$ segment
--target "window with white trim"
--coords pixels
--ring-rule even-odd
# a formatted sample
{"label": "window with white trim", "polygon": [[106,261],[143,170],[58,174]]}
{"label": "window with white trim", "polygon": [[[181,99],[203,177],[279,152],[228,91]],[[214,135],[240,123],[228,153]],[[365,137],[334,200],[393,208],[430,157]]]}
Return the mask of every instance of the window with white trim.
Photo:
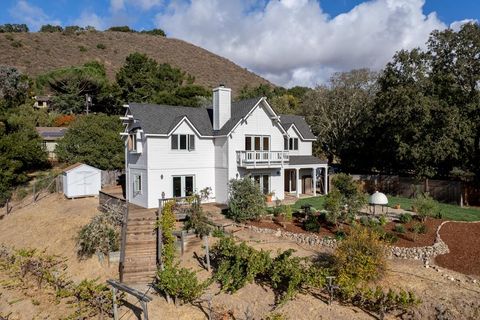
{"label": "window with white trim", "polygon": [[137,150],[137,134],[134,132],[129,134],[129,139],[128,143],[129,151],[132,152],[136,152]]}
{"label": "window with white trim", "polygon": [[141,174],[134,174],[133,177],[133,191],[134,195],[143,193],[142,192],[142,179]]}
{"label": "window with white trim", "polygon": [[179,134],[172,134],[171,137],[171,149],[174,150],[188,150],[190,151],[195,150],[195,135]]}
{"label": "window with white trim", "polygon": [[284,150],[298,150],[298,146],[299,140],[298,138],[284,138]]}

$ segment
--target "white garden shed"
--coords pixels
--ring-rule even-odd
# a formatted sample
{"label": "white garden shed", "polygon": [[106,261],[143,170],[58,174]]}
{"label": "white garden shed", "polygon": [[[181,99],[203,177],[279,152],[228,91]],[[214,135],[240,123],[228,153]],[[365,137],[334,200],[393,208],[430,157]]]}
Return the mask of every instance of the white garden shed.
{"label": "white garden shed", "polygon": [[64,195],[68,198],[85,197],[90,196],[94,196],[98,195],[101,188],[101,170],[97,168],[81,163],[77,163],[64,169],[63,174],[63,189]]}

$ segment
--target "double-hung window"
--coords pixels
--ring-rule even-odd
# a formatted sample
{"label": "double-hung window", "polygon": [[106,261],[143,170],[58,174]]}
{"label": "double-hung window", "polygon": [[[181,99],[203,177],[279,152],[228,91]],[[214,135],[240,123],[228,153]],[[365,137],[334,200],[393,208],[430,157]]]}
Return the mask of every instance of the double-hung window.
{"label": "double-hung window", "polygon": [[298,150],[298,138],[284,138],[284,150]]}
{"label": "double-hung window", "polygon": [[195,135],[181,134],[173,134],[171,137],[171,149],[174,150],[188,150],[190,151],[195,150]]}
{"label": "double-hung window", "polygon": [[133,177],[133,191],[134,195],[141,194],[142,192],[142,179],[141,174],[134,174]]}
{"label": "double-hung window", "polygon": [[129,134],[129,142],[128,140],[129,151],[134,152],[138,151],[137,150],[137,136],[136,132],[134,132]]}

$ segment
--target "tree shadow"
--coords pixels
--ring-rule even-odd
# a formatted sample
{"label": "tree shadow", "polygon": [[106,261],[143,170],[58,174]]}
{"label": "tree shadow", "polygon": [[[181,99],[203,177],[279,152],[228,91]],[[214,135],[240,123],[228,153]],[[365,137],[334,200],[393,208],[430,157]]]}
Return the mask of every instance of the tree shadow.
{"label": "tree shadow", "polygon": [[143,309],[142,308],[123,299],[119,301],[122,303],[123,307],[124,306],[132,311],[138,320],[142,320]]}
{"label": "tree shadow", "polygon": [[312,261],[314,264],[320,267],[325,268],[329,268],[333,266],[334,262],[334,258],[333,254],[324,252],[321,252],[314,256],[314,257]]}

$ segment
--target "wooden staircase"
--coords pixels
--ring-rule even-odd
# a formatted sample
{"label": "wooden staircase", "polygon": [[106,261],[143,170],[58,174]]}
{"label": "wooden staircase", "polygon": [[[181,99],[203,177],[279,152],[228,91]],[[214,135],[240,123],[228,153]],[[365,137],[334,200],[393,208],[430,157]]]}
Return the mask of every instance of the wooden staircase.
{"label": "wooden staircase", "polygon": [[134,205],[130,204],[126,229],[125,253],[124,258],[122,282],[129,284],[146,284],[151,283],[154,279],[157,268],[156,263],[156,248],[157,240],[155,227],[156,217],[156,209],[147,209]]}

